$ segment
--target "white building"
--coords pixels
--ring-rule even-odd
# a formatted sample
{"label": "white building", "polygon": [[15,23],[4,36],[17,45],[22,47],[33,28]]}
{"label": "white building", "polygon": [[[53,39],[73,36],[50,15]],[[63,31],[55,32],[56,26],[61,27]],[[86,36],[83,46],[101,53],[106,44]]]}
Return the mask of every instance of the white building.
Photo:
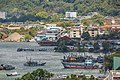
{"label": "white building", "polygon": [[56,41],[57,40],[64,35],[64,31],[66,30],[61,27],[47,27],[45,28],[41,31],[38,31],[38,33],[36,37],[37,42],[38,41],[44,40],[47,41],[45,40],[52,41]]}
{"label": "white building", "polygon": [[77,16],[77,12],[66,12],[66,18],[76,18]]}
{"label": "white building", "polygon": [[0,12],[0,18],[5,19],[6,19],[6,13],[4,12]]}

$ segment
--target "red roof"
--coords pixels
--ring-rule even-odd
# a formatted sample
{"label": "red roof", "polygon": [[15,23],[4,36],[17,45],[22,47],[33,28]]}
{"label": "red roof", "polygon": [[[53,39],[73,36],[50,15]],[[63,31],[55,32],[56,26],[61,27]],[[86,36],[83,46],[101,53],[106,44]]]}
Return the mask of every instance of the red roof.
{"label": "red roof", "polygon": [[120,30],[120,26],[119,28],[112,28],[112,30]]}

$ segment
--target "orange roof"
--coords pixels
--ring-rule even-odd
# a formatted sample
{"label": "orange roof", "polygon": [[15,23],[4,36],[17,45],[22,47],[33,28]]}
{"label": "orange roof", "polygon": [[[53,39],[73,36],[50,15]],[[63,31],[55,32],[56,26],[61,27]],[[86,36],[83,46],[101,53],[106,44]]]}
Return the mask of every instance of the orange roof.
{"label": "orange roof", "polygon": [[111,25],[107,25],[107,24],[103,26],[101,27],[103,28],[111,28]]}

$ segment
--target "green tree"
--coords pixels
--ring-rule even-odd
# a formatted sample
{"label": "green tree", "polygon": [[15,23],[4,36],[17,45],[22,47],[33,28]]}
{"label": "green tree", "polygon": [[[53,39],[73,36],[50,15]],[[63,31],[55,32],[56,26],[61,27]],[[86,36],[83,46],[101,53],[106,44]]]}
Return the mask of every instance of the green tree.
{"label": "green tree", "polygon": [[76,77],[76,75],[72,74],[71,75],[71,79],[75,79]]}
{"label": "green tree", "polygon": [[110,51],[112,47],[112,45],[111,44],[107,42],[103,42],[102,44],[103,48],[103,51],[106,53]]}
{"label": "green tree", "polygon": [[46,80],[52,77],[53,77],[54,74],[48,72],[48,71],[42,69],[38,69],[32,72],[33,73],[28,73],[24,75],[20,78],[16,78],[15,80]]}
{"label": "green tree", "polygon": [[61,14],[54,14],[56,15],[52,15],[50,21],[53,22],[59,22],[61,20],[59,19],[63,17],[63,15]]}
{"label": "green tree", "polygon": [[86,31],[83,32],[81,37],[85,39],[83,40],[90,40],[90,35],[87,31],[85,32]]}
{"label": "green tree", "polygon": [[77,46],[78,50],[78,52],[85,52],[85,48],[84,47],[86,46],[78,44]]}
{"label": "green tree", "polygon": [[112,31],[114,30],[110,31],[109,38],[112,39],[120,39],[120,31]]}
{"label": "green tree", "polygon": [[95,80],[95,77],[92,75],[91,74],[90,80]]}
{"label": "green tree", "polygon": [[82,80],[86,80],[87,79],[85,75],[83,75]]}
{"label": "green tree", "polygon": [[32,37],[30,34],[25,34],[25,40],[30,40]]}
{"label": "green tree", "polygon": [[100,49],[100,44],[99,46],[98,42],[94,43],[93,47],[94,45],[94,50],[96,50],[96,51]]}
{"label": "green tree", "polygon": [[37,13],[36,16],[40,19],[47,19],[48,17],[48,13],[46,12],[42,12],[44,11]]}
{"label": "green tree", "polygon": [[58,45],[55,49],[57,51],[63,52],[67,52],[68,51],[68,47],[65,45],[65,41],[60,41]]}
{"label": "green tree", "polygon": [[21,79],[26,80],[33,80],[34,78],[34,76],[30,73],[26,73],[28,74],[23,75]]}

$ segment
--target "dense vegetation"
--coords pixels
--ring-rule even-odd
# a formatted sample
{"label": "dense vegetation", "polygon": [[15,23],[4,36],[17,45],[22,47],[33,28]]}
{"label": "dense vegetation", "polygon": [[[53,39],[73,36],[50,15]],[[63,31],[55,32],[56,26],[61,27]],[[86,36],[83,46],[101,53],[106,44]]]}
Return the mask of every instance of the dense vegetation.
{"label": "dense vegetation", "polygon": [[33,73],[28,73],[24,75],[20,78],[14,79],[17,80],[47,80],[52,77],[53,77],[54,74],[51,73],[45,70],[41,69],[38,69],[32,72]]}
{"label": "dense vegetation", "polygon": [[[13,18],[10,20],[16,21],[14,20],[19,21],[24,21],[28,20],[32,21],[39,20],[43,20],[50,19],[54,21],[54,19],[61,17],[65,17],[62,15],[67,11],[74,11],[78,12],[79,17],[81,15],[85,15],[90,12],[98,12],[103,15],[106,16],[119,16],[120,18],[120,0],[0,0],[0,11],[4,11],[7,12],[9,18]],[[38,15],[41,14],[40,16]]]}

